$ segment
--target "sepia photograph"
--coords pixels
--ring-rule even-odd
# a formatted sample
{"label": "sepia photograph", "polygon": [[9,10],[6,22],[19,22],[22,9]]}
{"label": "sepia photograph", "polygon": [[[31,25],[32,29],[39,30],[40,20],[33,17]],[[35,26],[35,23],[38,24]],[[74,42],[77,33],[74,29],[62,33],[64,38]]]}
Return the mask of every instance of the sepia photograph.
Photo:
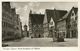
{"label": "sepia photograph", "polygon": [[9,2],[5,1],[7,2],[2,2],[2,47],[78,47],[78,2]]}

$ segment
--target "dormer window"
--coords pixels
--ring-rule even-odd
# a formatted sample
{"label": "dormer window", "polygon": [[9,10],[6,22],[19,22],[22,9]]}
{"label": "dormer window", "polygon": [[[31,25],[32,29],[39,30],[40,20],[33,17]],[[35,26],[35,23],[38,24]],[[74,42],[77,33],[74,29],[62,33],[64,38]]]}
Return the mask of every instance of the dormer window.
{"label": "dormer window", "polygon": [[71,18],[73,20],[75,20],[75,15],[74,11],[72,11]]}
{"label": "dormer window", "polygon": [[72,15],[70,16],[74,16],[75,15],[74,11],[72,11]]}

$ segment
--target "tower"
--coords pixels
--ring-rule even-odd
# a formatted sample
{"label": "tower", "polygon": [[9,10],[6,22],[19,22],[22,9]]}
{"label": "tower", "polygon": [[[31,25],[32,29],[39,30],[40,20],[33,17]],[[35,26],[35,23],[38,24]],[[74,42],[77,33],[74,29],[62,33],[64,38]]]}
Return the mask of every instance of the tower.
{"label": "tower", "polygon": [[25,23],[24,27],[24,31],[27,31],[27,25]]}
{"label": "tower", "polygon": [[29,37],[29,35],[27,29],[27,25],[25,23],[24,28],[24,33],[23,33],[25,37]]}

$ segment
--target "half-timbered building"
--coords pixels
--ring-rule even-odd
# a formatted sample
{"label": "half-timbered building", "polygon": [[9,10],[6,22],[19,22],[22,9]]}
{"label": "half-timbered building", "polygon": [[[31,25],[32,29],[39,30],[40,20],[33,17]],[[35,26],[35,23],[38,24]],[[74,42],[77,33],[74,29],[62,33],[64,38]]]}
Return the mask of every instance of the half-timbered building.
{"label": "half-timbered building", "polygon": [[44,14],[31,13],[30,11],[29,18],[29,32],[31,36],[31,37],[38,38],[43,37],[43,26]]}

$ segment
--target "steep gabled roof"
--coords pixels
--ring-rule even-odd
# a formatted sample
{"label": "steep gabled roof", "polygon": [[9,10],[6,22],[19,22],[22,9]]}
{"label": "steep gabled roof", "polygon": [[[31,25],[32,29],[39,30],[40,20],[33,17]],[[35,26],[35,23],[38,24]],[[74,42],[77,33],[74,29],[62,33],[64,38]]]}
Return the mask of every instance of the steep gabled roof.
{"label": "steep gabled roof", "polygon": [[78,11],[78,8],[72,7],[72,8],[69,13],[68,16],[69,19],[71,16],[72,11],[74,10],[75,14],[76,15]]}
{"label": "steep gabled roof", "polygon": [[58,20],[64,16],[67,12],[66,10],[57,10],[55,11],[59,13],[55,13],[58,15],[57,18]]}
{"label": "steep gabled roof", "polygon": [[[78,13],[78,8],[72,7],[72,9],[60,19],[57,21],[60,21],[64,19],[69,18],[70,18],[72,11],[74,10],[76,17]],[[66,20],[68,21],[69,19]]]}
{"label": "steep gabled roof", "polygon": [[30,14],[31,19],[31,23],[34,24],[43,24],[44,16],[44,14]]}
{"label": "steep gabled roof", "polygon": [[59,21],[66,19],[70,12],[67,12],[63,17],[58,20]]}
{"label": "steep gabled roof", "polygon": [[46,9],[46,11],[48,23],[50,22],[51,16],[53,18],[54,22],[58,22],[56,21],[58,20],[64,16],[67,12],[66,10],[59,10],[53,9],[55,10]]}
{"label": "steep gabled roof", "polygon": [[75,16],[77,14],[78,10],[79,9],[75,7],[72,7],[71,11],[70,9],[70,15],[69,15],[70,17],[72,12],[74,9]]}
{"label": "steep gabled roof", "polygon": [[51,17],[54,17],[54,10],[52,10],[46,9],[46,13],[45,13],[47,17],[46,17],[49,24]]}
{"label": "steep gabled roof", "polygon": [[77,7],[73,7],[73,9],[75,13],[76,15],[78,11],[78,8]]}

